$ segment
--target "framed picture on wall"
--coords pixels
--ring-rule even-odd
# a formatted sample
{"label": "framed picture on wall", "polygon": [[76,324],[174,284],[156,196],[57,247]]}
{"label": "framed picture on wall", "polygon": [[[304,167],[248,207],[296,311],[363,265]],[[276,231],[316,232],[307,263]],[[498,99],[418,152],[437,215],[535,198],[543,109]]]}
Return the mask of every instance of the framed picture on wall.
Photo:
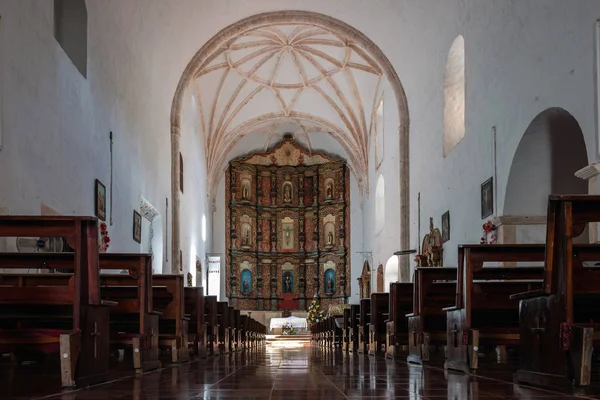
{"label": "framed picture on wall", "polygon": [[133,212],[133,238],[136,242],[141,243],[142,218],[140,213],[135,210]]}
{"label": "framed picture on wall", "polygon": [[101,183],[97,178],[95,181],[95,216],[104,222],[106,219],[106,189],[105,185]]}
{"label": "framed picture on wall", "polygon": [[493,200],[493,176],[487,180],[481,185],[481,218],[483,219],[493,214],[494,207]]}
{"label": "framed picture on wall", "polygon": [[446,211],[442,216],[442,222],[441,224],[442,228],[441,237],[442,243],[449,241],[450,237],[450,220],[449,211]]}

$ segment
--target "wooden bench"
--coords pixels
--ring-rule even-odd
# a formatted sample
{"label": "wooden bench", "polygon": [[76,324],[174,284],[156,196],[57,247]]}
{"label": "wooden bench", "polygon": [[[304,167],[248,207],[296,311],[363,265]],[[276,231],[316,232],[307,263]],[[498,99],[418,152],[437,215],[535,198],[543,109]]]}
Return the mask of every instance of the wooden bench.
{"label": "wooden bench", "polygon": [[188,331],[190,342],[192,345],[192,353],[197,357],[202,358],[206,357],[207,347],[207,324],[205,320],[205,299],[204,292],[202,287],[185,287],[184,292],[185,312],[189,319]]}
{"label": "wooden bench", "polygon": [[128,274],[102,274],[100,278],[102,300],[116,301],[118,304],[110,309],[111,345],[126,346],[132,349],[133,359],[133,367],[137,373],[160,368],[162,364],[159,360],[159,318],[161,314],[153,310],[152,291],[152,256],[148,254],[130,254],[100,253],[99,260],[101,270],[127,270]]}
{"label": "wooden bench", "polygon": [[175,274],[157,274],[153,276],[153,305],[156,310],[162,313],[159,320],[159,343],[160,347],[170,349],[172,363],[189,361],[190,357],[188,346],[189,341],[188,330],[190,318],[185,316],[185,310],[184,279],[183,275]]}
{"label": "wooden bench", "polygon": [[344,352],[348,352],[350,347],[350,343],[351,321],[351,308],[345,308],[343,316],[343,325],[342,329],[343,329],[342,349]]}
{"label": "wooden bench", "polygon": [[109,349],[109,302],[102,302],[100,296],[97,239],[98,230],[97,219],[92,217],[54,216],[50,217],[30,216],[1,216],[0,221],[0,237],[56,237],[65,238],[73,253],[0,253],[0,269],[55,268],[72,272],[67,280],[54,280],[51,274],[17,274],[13,281],[4,277],[0,283],[0,352],[40,351],[60,353],[62,387],[81,387],[102,382],[108,379]]}
{"label": "wooden bench", "polygon": [[360,316],[358,330],[358,354],[368,354],[369,334],[369,329],[371,318],[371,298],[366,298],[364,299],[360,299]]}
{"label": "wooden bench", "polygon": [[389,317],[386,323],[386,357],[394,358],[400,354],[400,346],[404,346],[408,344],[408,321],[405,315],[413,311],[414,286],[412,282],[408,282],[402,283],[396,282],[390,283],[389,302]]}
{"label": "wooden bench", "polygon": [[[582,232],[586,222],[600,222],[600,196],[574,195],[550,195],[548,205],[544,280],[541,289],[513,295],[513,299],[520,301],[520,340],[521,350],[520,367],[514,376],[515,382],[547,387],[559,387],[586,386],[590,384],[591,377],[593,348],[600,345],[598,318],[600,314],[600,270],[593,265],[600,260],[600,245],[574,245],[572,239]],[[593,262],[588,266],[583,262]]]}
{"label": "wooden bench", "polygon": [[236,352],[241,351],[242,349],[242,336],[243,332],[241,324],[241,317],[240,310],[235,309],[234,312],[234,323],[235,329],[234,344],[234,348]]}
{"label": "wooden bench", "polygon": [[540,286],[543,273],[543,266],[503,267],[484,267],[484,262],[542,262],[544,255],[544,245],[497,244],[487,245],[460,245],[458,249],[458,262],[456,280],[456,300],[454,306],[443,309],[447,312],[446,330],[447,334],[447,343],[445,368],[465,372],[478,369],[478,354],[480,345],[514,345],[519,343],[518,303],[510,299],[510,294]]}
{"label": "wooden bench", "polygon": [[444,308],[454,305],[456,297],[456,285],[457,267],[416,267],[414,274],[414,289],[413,312],[406,315],[408,319],[408,345],[409,349],[408,362],[420,364],[429,360],[430,352],[430,346],[437,345],[446,345],[446,325],[447,317]]}
{"label": "wooden bench", "polygon": [[218,344],[219,354],[229,354],[230,348],[230,337],[229,314],[229,307],[227,302],[218,302],[217,305],[218,334]]}
{"label": "wooden bench", "polygon": [[385,354],[386,342],[386,322],[389,318],[389,308],[390,298],[389,293],[371,293],[371,309],[370,313],[371,317],[369,329],[369,347],[368,354],[375,356]]}
{"label": "wooden bench", "polygon": [[352,304],[350,308],[351,317],[350,320],[349,345],[349,349],[349,353],[358,352],[359,337],[358,330],[360,323],[360,304]]}
{"label": "wooden bench", "polygon": [[206,296],[205,299],[205,314],[204,314],[206,326],[207,354],[211,356],[217,355],[219,354],[218,337],[219,333],[218,314],[218,305],[217,296]]}
{"label": "wooden bench", "polygon": [[235,352],[235,344],[237,333],[235,322],[235,311],[234,307],[230,306],[228,306],[228,316],[229,338],[229,352]]}

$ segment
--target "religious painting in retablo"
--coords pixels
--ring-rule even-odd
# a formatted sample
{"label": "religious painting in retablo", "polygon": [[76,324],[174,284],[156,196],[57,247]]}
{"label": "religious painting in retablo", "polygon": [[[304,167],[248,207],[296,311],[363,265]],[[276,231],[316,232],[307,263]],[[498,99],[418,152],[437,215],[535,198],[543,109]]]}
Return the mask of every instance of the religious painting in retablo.
{"label": "religious painting in retablo", "polygon": [[282,230],[281,235],[282,239],[281,243],[281,247],[283,251],[292,251],[295,249],[294,242],[295,238],[294,231],[294,222],[291,218],[287,217],[281,220],[281,228]]}
{"label": "religious painting in retablo", "polygon": [[493,200],[493,178],[490,178],[484,182],[481,186],[481,218],[483,219],[493,214],[493,207],[494,209]]}
{"label": "religious painting in retablo", "polygon": [[106,219],[106,188],[97,178],[95,181],[95,216],[99,218],[100,220],[105,221]]}

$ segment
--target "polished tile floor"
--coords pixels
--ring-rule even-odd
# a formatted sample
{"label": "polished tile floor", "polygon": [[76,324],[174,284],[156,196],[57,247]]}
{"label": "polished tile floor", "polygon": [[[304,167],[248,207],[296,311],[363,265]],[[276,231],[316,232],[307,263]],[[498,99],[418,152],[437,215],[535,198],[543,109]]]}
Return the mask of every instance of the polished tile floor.
{"label": "polished tile floor", "polygon": [[[299,344],[295,347],[269,347],[251,354],[237,353],[229,356],[213,358],[167,368],[135,377],[118,377],[112,382],[90,388],[42,398],[66,400],[95,400],[206,399],[341,399],[378,398],[450,400],[475,399],[530,399],[534,400],[551,399],[582,399],[551,392],[517,386],[497,379],[479,378],[445,372],[439,368],[408,365],[404,362],[355,355],[345,356],[339,351],[325,352],[320,349]],[[48,393],[49,387],[42,388],[44,380],[34,378],[20,388],[30,388],[27,395],[17,394],[15,390],[0,392],[0,399],[24,399],[39,398],[44,390]],[[0,381],[7,381],[5,375]]]}

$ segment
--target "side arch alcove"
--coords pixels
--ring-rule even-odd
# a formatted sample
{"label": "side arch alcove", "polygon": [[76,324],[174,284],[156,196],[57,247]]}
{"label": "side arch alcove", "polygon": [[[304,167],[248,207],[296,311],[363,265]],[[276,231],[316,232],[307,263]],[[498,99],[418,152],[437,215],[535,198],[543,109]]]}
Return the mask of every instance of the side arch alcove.
{"label": "side arch alcove", "polygon": [[[577,120],[568,112],[560,107],[545,109],[533,119],[525,131],[514,155],[507,183],[502,216],[497,219],[496,224],[499,228],[498,236],[501,243],[544,243],[548,195],[553,194],[588,194],[588,182],[575,177],[574,173],[588,164],[587,152],[583,134]],[[581,235],[578,240],[586,241],[586,235]]]}

